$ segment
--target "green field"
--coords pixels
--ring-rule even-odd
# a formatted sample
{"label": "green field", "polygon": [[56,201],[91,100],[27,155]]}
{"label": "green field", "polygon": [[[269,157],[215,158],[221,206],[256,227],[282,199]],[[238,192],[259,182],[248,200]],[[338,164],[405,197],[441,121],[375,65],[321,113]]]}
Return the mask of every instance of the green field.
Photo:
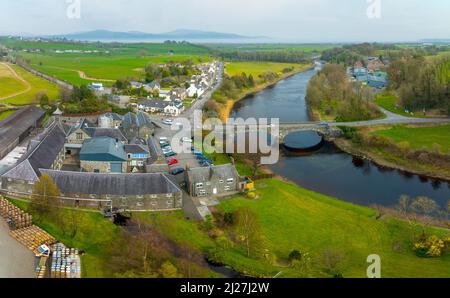
{"label": "green field", "polygon": [[[104,85],[112,85],[112,81],[122,78],[129,77],[137,79],[143,79],[143,70],[147,64],[162,64],[170,62],[180,62],[191,59],[196,63],[211,61],[209,49],[204,47],[191,44],[141,43],[100,43],[42,42],[20,41],[12,39],[2,38],[0,42],[15,50],[15,54],[24,57],[31,66],[39,71],[75,85],[89,84],[95,81],[103,81]],[[99,51],[95,53],[57,53],[56,50]],[[84,78],[80,75],[80,71],[85,73]],[[40,52],[30,52],[31,49],[38,50]]]}
{"label": "green field", "polygon": [[238,75],[242,74],[243,72],[248,75],[252,74],[256,78],[260,75],[268,72],[281,73],[284,69],[292,67],[297,70],[305,69],[307,66],[300,64],[284,63],[266,62],[230,62],[226,64],[226,73],[231,76]]}
{"label": "green field", "polygon": [[8,96],[16,93],[22,91],[26,90],[27,87],[26,84],[17,79],[9,69],[5,66],[0,64],[0,98]]}
{"label": "green field", "polygon": [[309,53],[314,52],[319,52],[331,49],[340,45],[336,44],[205,44],[210,48],[215,50],[219,50],[224,52],[241,51],[251,51],[255,52],[260,51],[296,51]]}
{"label": "green field", "polygon": [[446,125],[426,127],[412,127],[404,125],[398,125],[386,130],[381,130],[374,132],[375,135],[386,137],[397,143],[408,142],[412,149],[433,149],[435,144],[439,145],[443,153],[448,153],[450,150],[450,125]]}
{"label": "green field", "polygon": [[[10,65],[16,72],[16,73],[31,85],[31,89],[25,93],[1,101],[8,104],[17,105],[25,105],[35,103],[35,97],[37,93],[41,92],[45,92],[51,100],[57,99],[59,94],[59,87],[55,84],[49,82],[26,71],[20,67],[16,65]],[[3,85],[0,80],[0,90],[5,87],[7,88],[8,85]]]}

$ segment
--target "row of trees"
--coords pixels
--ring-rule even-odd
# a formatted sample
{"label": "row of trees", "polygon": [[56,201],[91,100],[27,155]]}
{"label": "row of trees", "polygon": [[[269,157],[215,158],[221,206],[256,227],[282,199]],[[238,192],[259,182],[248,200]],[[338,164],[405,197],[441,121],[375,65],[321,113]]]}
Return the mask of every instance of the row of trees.
{"label": "row of trees", "polygon": [[395,90],[399,97],[399,105],[404,108],[410,111],[418,111],[436,109],[446,114],[450,115],[450,56],[441,58],[435,57],[431,58],[422,56],[411,56],[392,61],[388,70],[390,81],[390,89]]}
{"label": "row of trees", "polygon": [[331,64],[327,64],[316,76],[312,78],[308,86],[306,99],[311,110],[318,112],[323,115],[334,117],[336,121],[342,122],[347,121],[353,121],[368,120],[380,116],[380,113],[375,105],[371,102],[372,96],[369,90],[355,86],[349,82],[343,65]]}
{"label": "row of trees", "polygon": [[192,60],[187,60],[180,63],[170,63],[162,67],[154,64],[149,64],[144,68],[145,76],[145,81],[149,83],[155,80],[163,81],[165,79],[172,77],[189,77],[198,72],[194,68],[194,64]]}
{"label": "row of trees", "polygon": [[251,61],[265,61],[285,63],[307,63],[308,58],[304,52],[298,51],[255,51],[251,52],[243,51],[234,51],[228,52],[219,52],[215,54],[222,58],[226,60]]}

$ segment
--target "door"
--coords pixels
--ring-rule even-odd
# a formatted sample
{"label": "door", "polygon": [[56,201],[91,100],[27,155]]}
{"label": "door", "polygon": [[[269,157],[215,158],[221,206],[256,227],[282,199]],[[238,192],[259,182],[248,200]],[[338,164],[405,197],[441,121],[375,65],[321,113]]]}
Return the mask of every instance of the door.
{"label": "door", "polygon": [[213,188],[213,195],[216,195],[218,192],[217,188]]}
{"label": "door", "polygon": [[122,164],[120,163],[111,163],[111,172],[114,173],[122,173]]}

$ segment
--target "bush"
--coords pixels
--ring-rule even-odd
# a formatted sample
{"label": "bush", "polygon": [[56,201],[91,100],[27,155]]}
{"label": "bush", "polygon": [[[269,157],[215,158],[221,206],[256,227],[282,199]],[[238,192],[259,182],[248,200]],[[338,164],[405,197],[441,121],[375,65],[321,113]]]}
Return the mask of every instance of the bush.
{"label": "bush", "polygon": [[256,198],[256,193],[254,192],[248,192],[247,194],[247,198],[249,199],[253,199],[252,200]]}
{"label": "bush", "polygon": [[230,212],[226,212],[223,217],[225,223],[229,225],[233,225],[235,221],[234,213]]}
{"label": "bush", "polygon": [[301,260],[302,256],[301,252],[297,250],[293,250],[293,252],[292,250],[288,257],[289,261],[291,261],[291,262],[295,260]]}
{"label": "bush", "polygon": [[414,244],[414,250],[416,254],[420,257],[438,257],[442,256],[443,253],[446,248],[449,244],[450,242],[450,238],[446,239],[441,239],[438,237],[434,235],[431,236],[427,238],[423,238],[419,240],[419,241]]}

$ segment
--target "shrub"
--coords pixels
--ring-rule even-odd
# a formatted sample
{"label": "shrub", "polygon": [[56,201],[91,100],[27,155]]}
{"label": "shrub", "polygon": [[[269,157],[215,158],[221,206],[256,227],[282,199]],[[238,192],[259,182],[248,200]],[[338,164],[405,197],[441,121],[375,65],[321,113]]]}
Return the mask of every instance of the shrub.
{"label": "shrub", "polygon": [[291,260],[291,262],[295,260],[301,260],[302,256],[301,252],[297,250],[292,250],[289,255],[288,258],[290,262]]}
{"label": "shrub", "polygon": [[420,257],[441,257],[446,247],[449,243],[449,239],[441,239],[438,237],[434,235],[431,236],[420,240],[414,244],[414,250],[416,254]]}
{"label": "shrub", "polygon": [[253,199],[252,200],[256,198],[256,193],[254,192],[248,192],[247,194],[247,198],[249,199]]}

